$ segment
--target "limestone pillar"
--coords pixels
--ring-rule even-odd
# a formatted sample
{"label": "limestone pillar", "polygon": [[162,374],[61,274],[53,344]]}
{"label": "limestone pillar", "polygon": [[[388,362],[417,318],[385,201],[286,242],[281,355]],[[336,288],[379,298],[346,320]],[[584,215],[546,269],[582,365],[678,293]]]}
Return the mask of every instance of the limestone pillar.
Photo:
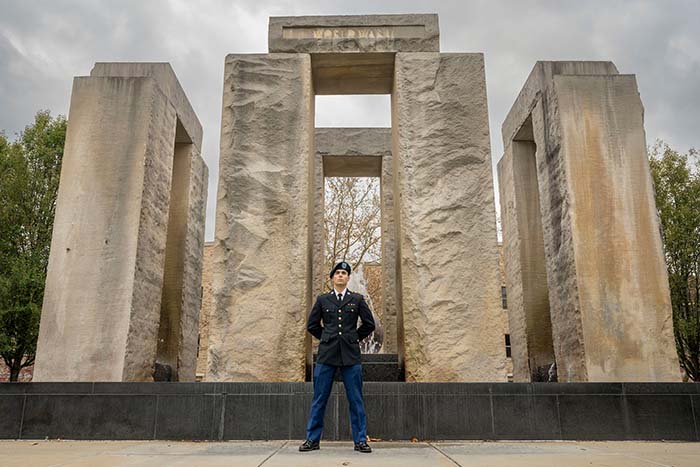
{"label": "limestone pillar", "polygon": [[34,377],[34,381],[152,381],[158,366],[158,337],[164,315],[170,316],[172,329],[163,342],[174,358],[160,362],[171,379],[193,380],[204,226],[204,208],[206,197],[206,168],[200,156],[201,128],[169,64],[97,64],[90,77],[78,77],[74,81],[42,313]]}
{"label": "limestone pillar", "polygon": [[[539,293],[522,273],[528,264],[545,262],[553,346],[559,381],[679,381],[680,375],[673,337],[669,288],[647,157],[642,107],[634,75],[620,75],[611,62],[537,62],[503,126],[505,155],[499,166],[501,185],[508,285],[517,293],[509,293],[509,310],[514,352],[532,352],[534,341],[529,335],[527,306],[523,297]],[[517,193],[518,179],[534,181],[538,187],[539,216],[524,214]],[[543,252],[525,248],[532,242],[521,228],[525,217],[541,225]],[[524,174],[518,146],[525,140],[533,144],[535,176]],[[526,361],[533,356],[514,356],[514,360]],[[519,380],[528,379],[521,371]]]}
{"label": "limestone pillar", "polygon": [[[537,146],[534,141],[522,136],[506,148],[506,154],[498,168],[503,236],[504,261],[512,270],[506,276],[506,284],[509,310],[518,310],[509,314],[509,328],[513,366],[514,381],[556,381],[552,373],[555,360],[553,347],[547,277],[545,263],[543,234],[540,210],[539,190],[535,155]],[[529,120],[524,128],[531,134],[532,124]]]}
{"label": "limestone pillar", "polygon": [[176,370],[175,376],[178,381],[195,381],[196,375],[198,336],[199,327],[198,322],[202,298],[203,254],[208,176],[208,169],[199,154],[199,150],[194,144],[176,144],[168,226],[162,297],[157,354],[156,360],[161,364],[167,365]]}
{"label": "limestone pillar", "polygon": [[313,142],[314,122],[310,56],[306,54],[264,54],[258,55],[229,55],[226,59],[225,70],[216,230],[212,269],[213,290],[215,306],[209,322],[209,359],[206,379],[210,381],[304,381],[306,320],[311,304],[311,253],[312,237],[309,224],[314,201],[310,188],[315,172]]}
{"label": "limestone pillar", "polygon": [[500,289],[485,80],[483,56],[478,54],[399,53],[396,56],[392,108],[395,208],[398,253],[397,260],[400,303],[398,315],[402,318],[406,381],[505,381],[505,355],[500,314]]}

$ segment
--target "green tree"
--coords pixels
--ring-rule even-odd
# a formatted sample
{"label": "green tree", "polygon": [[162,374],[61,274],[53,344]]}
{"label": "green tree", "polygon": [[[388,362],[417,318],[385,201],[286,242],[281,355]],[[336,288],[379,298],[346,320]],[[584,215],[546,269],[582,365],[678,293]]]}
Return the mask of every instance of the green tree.
{"label": "green tree", "polygon": [[671,294],[675,340],[680,362],[688,377],[694,381],[700,381],[700,321],[699,284],[698,279],[700,271],[700,165],[697,151],[692,149],[686,154],[680,154],[661,141],[657,141],[650,152],[650,165],[655,187],[656,203],[662,225],[664,246]]}
{"label": "green tree", "polygon": [[26,128],[13,143],[9,141],[4,134],[0,134],[0,354],[10,370],[10,381],[16,381],[22,368],[34,363],[45,280],[67,122],[63,115],[53,118],[47,110],[36,113],[34,123]]}

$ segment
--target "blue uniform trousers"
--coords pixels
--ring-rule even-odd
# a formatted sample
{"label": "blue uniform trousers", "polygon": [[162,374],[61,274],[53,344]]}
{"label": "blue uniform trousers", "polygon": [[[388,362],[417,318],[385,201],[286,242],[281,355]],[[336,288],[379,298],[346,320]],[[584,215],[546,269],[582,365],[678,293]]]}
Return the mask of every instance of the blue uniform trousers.
{"label": "blue uniform trousers", "polygon": [[[306,438],[313,441],[320,441],[322,435],[325,411],[328,399],[331,393],[336,366],[321,364],[316,364],[314,370],[314,395],[306,432]],[[345,389],[349,405],[353,439],[355,443],[367,442],[366,429],[366,417],[363,400],[362,389],[362,367],[360,363],[352,366],[340,366]]]}

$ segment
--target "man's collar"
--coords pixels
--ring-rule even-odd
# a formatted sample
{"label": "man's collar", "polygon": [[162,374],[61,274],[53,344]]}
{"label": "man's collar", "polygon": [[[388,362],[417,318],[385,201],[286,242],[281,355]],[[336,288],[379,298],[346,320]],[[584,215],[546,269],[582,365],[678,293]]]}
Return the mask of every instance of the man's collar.
{"label": "man's collar", "polygon": [[339,293],[343,295],[344,297],[346,294],[348,289],[347,288],[347,287],[341,291],[337,291],[334,286],[333,291],[333,293],[337,296]]}

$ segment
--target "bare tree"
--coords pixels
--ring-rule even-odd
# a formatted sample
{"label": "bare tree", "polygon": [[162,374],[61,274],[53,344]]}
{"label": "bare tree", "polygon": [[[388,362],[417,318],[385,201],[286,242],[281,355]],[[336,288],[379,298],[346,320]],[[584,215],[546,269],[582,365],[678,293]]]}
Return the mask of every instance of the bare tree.
{"label": "bare tree", "polygon": [[[325,188],[325,204],[324,227],[326,245],[324,258],[326,266],[325,270],[330,270],[337,262],[344,261],[350,263],[353,271],[360,271],[359,266],[368,261],[375,262],[379,260],[381,255],[381,210],[378,178],[327,178]],[[371,309],[378,325],[377,330],[361,343],[362,353],[377,353],[381,347],[383,334],[376,310]],[[367,289],[362,291],[368,295],[367,302],[373,304],[372,297],[378,297],[381,284],[374,281],[366,284]],[[326,286],[330,289],[332,285],[328,276],[326,276]]]}
{"label": "bare tree", "polygon": [[325,207],[324,226],[326,243],[325,260],[326,266],[330,268],[339,261],[348,261],[353,268],[365,261],[377,261],[380,256],[381,218],[378,179],[374,178],[363,178],[349,177],[347,178],[327,178],[325,189]]}

